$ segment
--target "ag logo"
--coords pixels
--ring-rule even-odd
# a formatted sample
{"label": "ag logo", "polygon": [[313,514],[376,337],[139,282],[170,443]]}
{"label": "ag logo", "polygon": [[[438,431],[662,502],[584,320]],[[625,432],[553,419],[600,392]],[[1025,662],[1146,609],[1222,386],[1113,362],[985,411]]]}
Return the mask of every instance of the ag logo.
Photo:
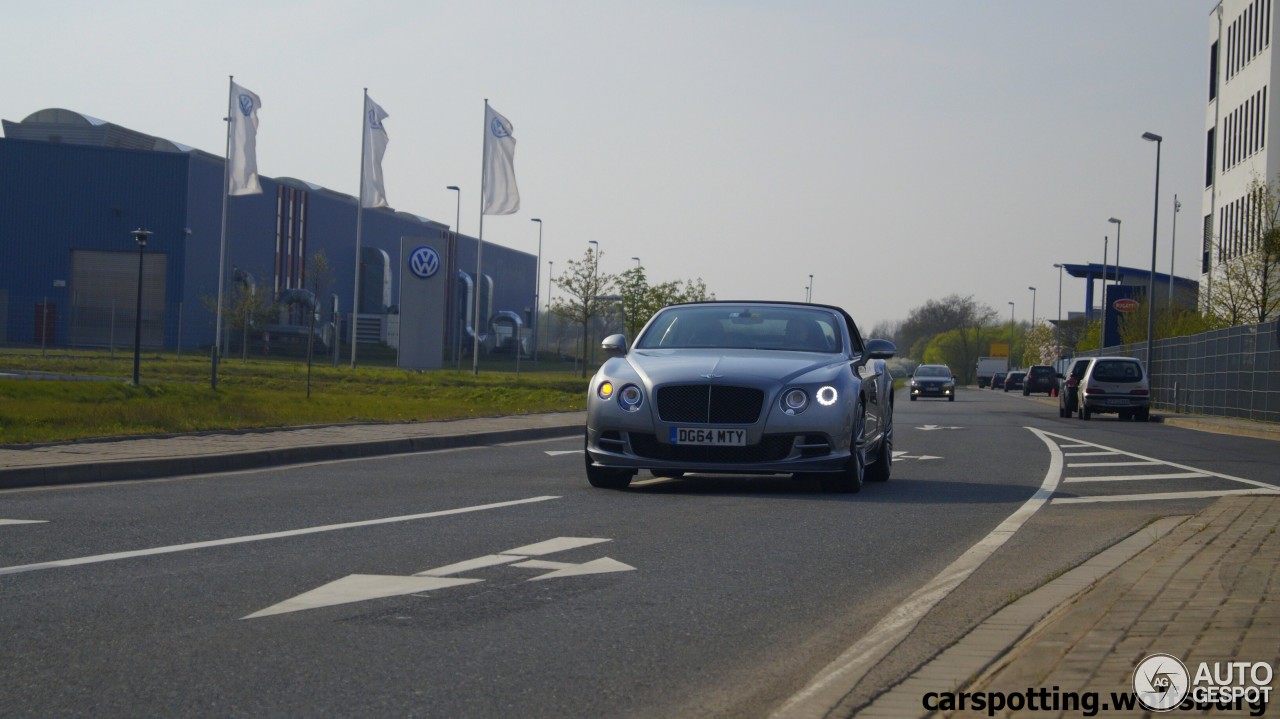
{"label": "ag logo", "polygon": [[1178,706],[1188,693],[1190,676],[1184,664],[1177,658],[1167,654],[1153,654],[1141,661],[1135,670],[1132,683],[1139,702],[1148,710],[1158,712],[1168,711]]}
{"label": "ag logo", "polygon": [[251,114],[254,108],[254,102],[252,96],[245,94],[240,94],[238,97],[239,108],[243,115],[247,117]]}
{"label": "ag logo", "polygon": [[501,118],[494,117],[491,123],[491,131],[494,136],[498,138],[505,138],[511,135],[511,126],[506,125]]}
{"label": "ag logo", "polygon": [[428,279],[438,272],[441,262],[440,257],[434,249],[428,246],[420,246],[413,250],[408,259],[410,269],[414,275],[422,279]]}

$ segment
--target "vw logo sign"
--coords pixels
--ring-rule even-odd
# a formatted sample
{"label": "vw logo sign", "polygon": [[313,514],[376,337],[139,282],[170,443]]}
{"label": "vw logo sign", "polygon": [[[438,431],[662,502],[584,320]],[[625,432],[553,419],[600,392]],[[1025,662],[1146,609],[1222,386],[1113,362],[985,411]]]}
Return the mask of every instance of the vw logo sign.
{"label": "vw logo sign", "polygon": [[511,128],[503,123],[502,119],[498,118],[494,118],[491,123],[491,131],[494,136],[501,139],[510,136],[511,132]]}
{"label": "vw logo sign", "polygon": [[413,250],[408,259],[410,269],[414,275],[422,279],[428,279],[437,273],[441,265],[440,257],[434,249],[428,246],[420,246]]}
{"label": "vw logo sign", "polygon": [[247,117],[251,114],[254,108],[254,102],[252,97],[246,94],[240,94],[238,97],[239,108],[243,115]]}

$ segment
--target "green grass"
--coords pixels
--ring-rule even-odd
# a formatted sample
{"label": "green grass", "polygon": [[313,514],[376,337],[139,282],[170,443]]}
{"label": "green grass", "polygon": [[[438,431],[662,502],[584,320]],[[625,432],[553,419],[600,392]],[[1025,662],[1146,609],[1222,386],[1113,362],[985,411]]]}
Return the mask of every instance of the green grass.
{"label": "green grass", "polygon": [[586,380],[574,376],[563,363],[523,363],[518,378],[512,362],[484,363],[478,377],[467,369],[420,372],[390,368],[313,365],[308,400],[306,363],[295,359],[225,359],[220,365],[218,391],[211,390],[207,357],[148,353],[141,359],[141,387],[132,387],[132,355],[87,351],[50,351],[44,359],[38,350],[0,350],[0,371],[31,371],[110,378],[100,381],[0,379],[0,444],[17,444],[112,436],[343,423],[400,422],[584,409]]}

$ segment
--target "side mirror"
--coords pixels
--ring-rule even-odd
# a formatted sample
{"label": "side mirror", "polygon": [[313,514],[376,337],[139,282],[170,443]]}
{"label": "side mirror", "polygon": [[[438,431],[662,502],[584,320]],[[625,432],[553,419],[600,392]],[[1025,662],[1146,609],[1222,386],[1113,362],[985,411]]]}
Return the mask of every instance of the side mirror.
{"label": "side mirror", "polygon": [[866,342],[866,357],[869,359],[888,359],[893,357],[896,353],[896,347],[892,342],[882,339],[872,339]]}
{"label": "side mirror", "polygon": [[621,334],[615,334],[607,337],[602,341],[601,348],[608,355],[612,357],[619,357],[624,356],[627,352],[627,342],[625,336]]}

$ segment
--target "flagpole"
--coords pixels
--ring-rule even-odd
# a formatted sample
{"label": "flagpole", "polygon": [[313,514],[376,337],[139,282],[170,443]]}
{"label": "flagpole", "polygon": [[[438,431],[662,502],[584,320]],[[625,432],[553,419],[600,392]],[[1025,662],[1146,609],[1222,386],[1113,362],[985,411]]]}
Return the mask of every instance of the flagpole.
{"label": "flagpole", "polygon": [[485,181],[486,170],[488,166],[488,149],[487,134],[489,130],[487,125],[488,119],[488,102],[486,97],[485,102],[484,123],[485,127],[482,133],[482,175],[480,197],[480,213],[477,243],[476,273],[475,284],[475,302],[473,328],[473,376],[478,376],[478,363],[480,342],[479,338],[480,328],[480,311],[482,283],[482,268],[483,232],[485,193],[486,186]]}
{"label": "flagpole", "polygon": [[221,343],[222,313],[224,298],[225,272],[227,247],[229,192],[230,177],[229,173],[231,161],[230,156],[231,130],[234,76],[229,76],[227,116],[223,118],[226,125],[226,145],[224,153],[224,174],[218,273],[217,304],[215,314],[215,340],[211,358],[211,389],[216,390],[218,379],[218,364],[222,348]]}
{"label": "flagpole", "polygon": [[357,332],[360,284],[360,263],[362,232],[363,198],[365,184],[365,171],[367,144],[366,129],[368,106],[367,86],[364,90],[364,99],[362,107],[361,158],[360,183],[359,190],[357,194],[357,223],[354,292],[352,308],[351,347],[351,368],[355,369],[356,365]]}

